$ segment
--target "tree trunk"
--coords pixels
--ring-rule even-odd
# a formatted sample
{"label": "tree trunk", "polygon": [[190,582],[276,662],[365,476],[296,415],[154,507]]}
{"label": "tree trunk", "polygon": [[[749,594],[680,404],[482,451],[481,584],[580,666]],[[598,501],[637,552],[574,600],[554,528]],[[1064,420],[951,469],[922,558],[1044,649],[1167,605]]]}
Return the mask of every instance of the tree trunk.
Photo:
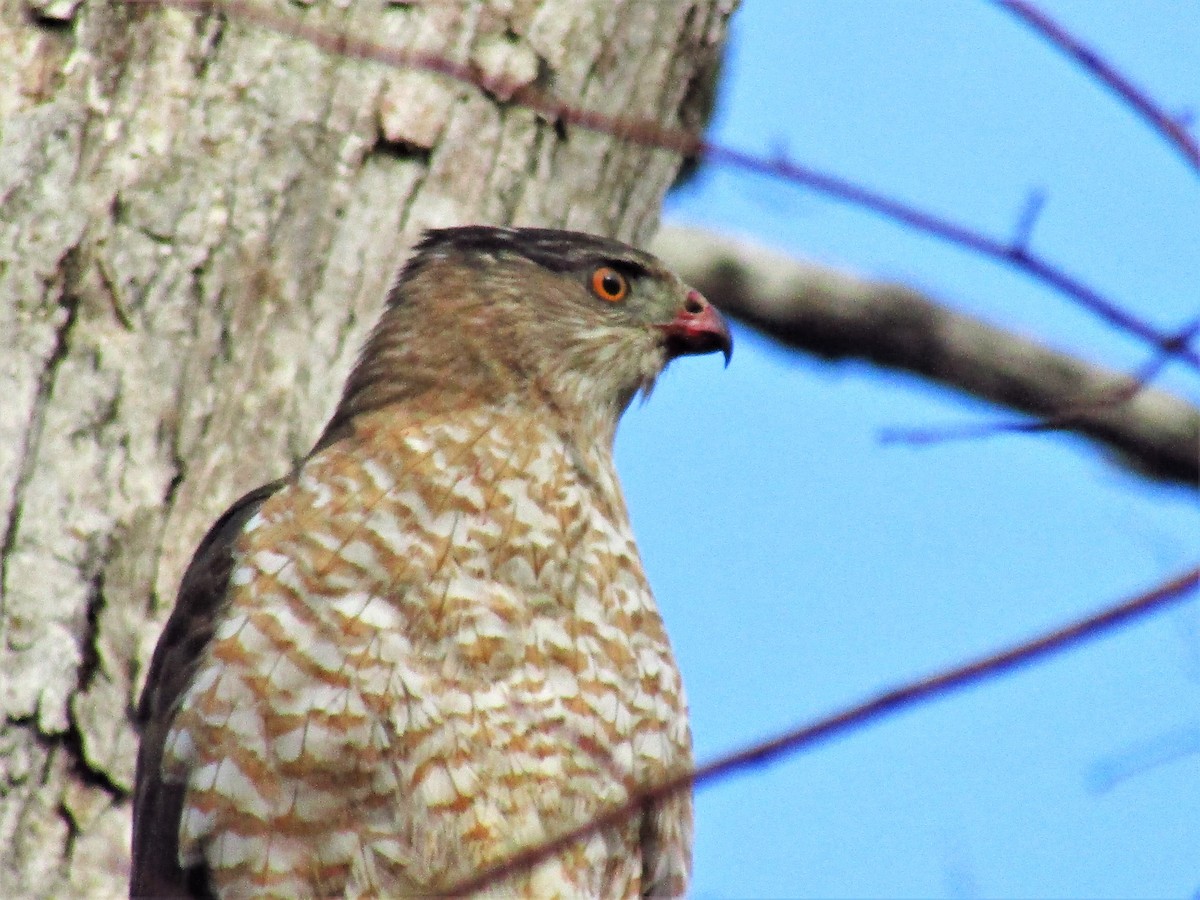
{"label": "tree trunk", "polygon": [[[0,479],[0,895],[116,895],[126,892],[129,810],[136,740],[130,717],[159,628],[173,600],[181,570],[206,526],[238,494],[285,472],[317,435],[405,250],[423,228],[474,221],[571,227],[642,242],[649,237],[679,158],[551,121],[493,94],[440,76],[346,57],[230,15],[92,0],[0,0]],[[552,93],[569,106],[690,126],[705,101],[731,5],[727,0],[535,0],[417,3],[345,2],[270,6],[280,20],[427,52]]]}

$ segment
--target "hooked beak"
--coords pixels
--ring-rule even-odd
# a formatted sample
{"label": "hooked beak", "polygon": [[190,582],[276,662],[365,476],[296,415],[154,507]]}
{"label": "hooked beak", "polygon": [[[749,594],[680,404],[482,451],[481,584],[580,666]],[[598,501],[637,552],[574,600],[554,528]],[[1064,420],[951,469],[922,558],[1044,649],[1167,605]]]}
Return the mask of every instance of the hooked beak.
{"label": "hooked beak", "polygon": [[670,323],[658,326],[664,335],[669,359],[683,355],[703,354],[721,350],[727,367],[732,354],[732,337],[727,324],[719,312],[697,290],[691,289],[688,294],[684,304]]}

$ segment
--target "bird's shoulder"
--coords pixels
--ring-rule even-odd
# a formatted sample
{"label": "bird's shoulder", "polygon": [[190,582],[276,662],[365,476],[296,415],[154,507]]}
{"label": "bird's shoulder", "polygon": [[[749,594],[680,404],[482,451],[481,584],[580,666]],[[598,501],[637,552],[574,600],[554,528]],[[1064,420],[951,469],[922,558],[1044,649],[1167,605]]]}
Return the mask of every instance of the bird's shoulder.
{"label": "bird's shoulder", "polygon": [[138,720],[142,725],[171,709],[186,686],[189,675],[209,642],[226,600],[229,581],[234,565],[236,544],[245,524],[269,498],[280,491],[287,483],[287,479],[279,479],[249,491],[232,504],[212,525],[198,546],[182,578],[175,605],[160,637],[148,671],[147,682],[138,707]]}
{"label": "bird's shoulder", "polygon": [[281,480],[265,484],[243,495],[214,523],[201,542],[186,571],[174,607],[155,650],[137,712],[137,722],[141,735],[136,777],[131,882],[131,896],[201,897],[210,894],[206,872],[202,866],[184,870],[178,859],[178,828],[184,793],[183,785],[164,781],[161,765],[164,745],[173,714],[210,642],[226,600],[229,579],[233,568],[235,543],[246,521],[285,483]]}

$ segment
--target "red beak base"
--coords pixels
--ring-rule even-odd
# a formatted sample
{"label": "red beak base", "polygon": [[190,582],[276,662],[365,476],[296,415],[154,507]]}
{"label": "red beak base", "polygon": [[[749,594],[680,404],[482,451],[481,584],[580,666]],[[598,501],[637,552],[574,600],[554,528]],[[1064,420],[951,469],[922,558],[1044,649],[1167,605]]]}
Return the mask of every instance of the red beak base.
{"label": "red beak base", "polygon": [[704,354],[721,350],[727,367],[732,354],[732,337],[727,324],[719,312],[697,291],[693,289],[688,293],[685,303],[671,322],[659,327],[664,334],[668,356],[674,358],[683,355]]}

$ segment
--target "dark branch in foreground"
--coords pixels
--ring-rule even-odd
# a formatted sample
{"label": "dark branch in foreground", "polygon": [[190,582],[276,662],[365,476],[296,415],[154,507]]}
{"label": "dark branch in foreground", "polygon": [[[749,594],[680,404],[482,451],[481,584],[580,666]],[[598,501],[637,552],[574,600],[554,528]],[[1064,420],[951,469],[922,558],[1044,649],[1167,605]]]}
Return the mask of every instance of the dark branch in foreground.
{"label": "dark branch in foreground", "polygon": [[1200,173],[1200,146],[1180,122],[1165,111],[1148,95],[1118,71],[1097,52],[1083,43],[1066,29],[1026,0],[996,0],[999,6],[1021,20],[1073,59],[1087,72],[1114,92],[1179,152],[1193,169]]}
{"label": "dark branch in foreground", "polygon": [[720,758],[634,796],[629,801],[548,842],[523,851],[446,891],[455,897],[479,891],[515,873],[530,868],[581,839],[636,815],[646,806],[690,786],[698,787],[744,770],[774,762],[825,741],[877,722],[889,715],[979,683],[1062,652],[1079,643],[1097,637],[1184,599],[1200,585],[1200,566],[1150,590],[1089,617],[1029,641],[944,672],[897,687],[823,719],[795,729],[770,740]]}
{"label": "dark branch in foreground", "polygon": [[409,68],[438,73],[534,111],[552,121],[610,135],[644,147],[661,149],[794,183],[959,246],[1025,273],[1117,328],[1200,370],[1200,353],[1105,297],[1098,291],[1019,244],[1011,244],[838,177],[783,158],[767,158],[714,144],[691,132],[665,127],[652,121],[619,117],[571,107],[549,94],[501,77],[491,77],[468,64],[457,63],[442,56],[383,46],[366,39],[328,30],[246,0],[123,0],[130,5],[164,6],[226,16],[311,43],[324,51],[346,58],[371,60],[396,68]]}
{"label": "dark branch in foreground", "polygon": [[[1200,409],[1171,394],[1144,385],[1161,368],[1162,358],[1133,377],[1096,366],[953,310],[904,286],[860,280],[697,230],[665,228],[653,248],[688,281],[726,311],[783,344],[828,359],[859,358],[887,368],[903,370],[1013,410],[1039,417],[1041,421],[976,427],[955,436],[981,436],[999,431],[1069,431],[1088,438],[1116,454],[1116,460],[1146,476],[1200,488]],[[910,436],[921,441],[937,439],[940,430]],[[1178,336],[1185,339],[1196,333],[1193,326]]]}

